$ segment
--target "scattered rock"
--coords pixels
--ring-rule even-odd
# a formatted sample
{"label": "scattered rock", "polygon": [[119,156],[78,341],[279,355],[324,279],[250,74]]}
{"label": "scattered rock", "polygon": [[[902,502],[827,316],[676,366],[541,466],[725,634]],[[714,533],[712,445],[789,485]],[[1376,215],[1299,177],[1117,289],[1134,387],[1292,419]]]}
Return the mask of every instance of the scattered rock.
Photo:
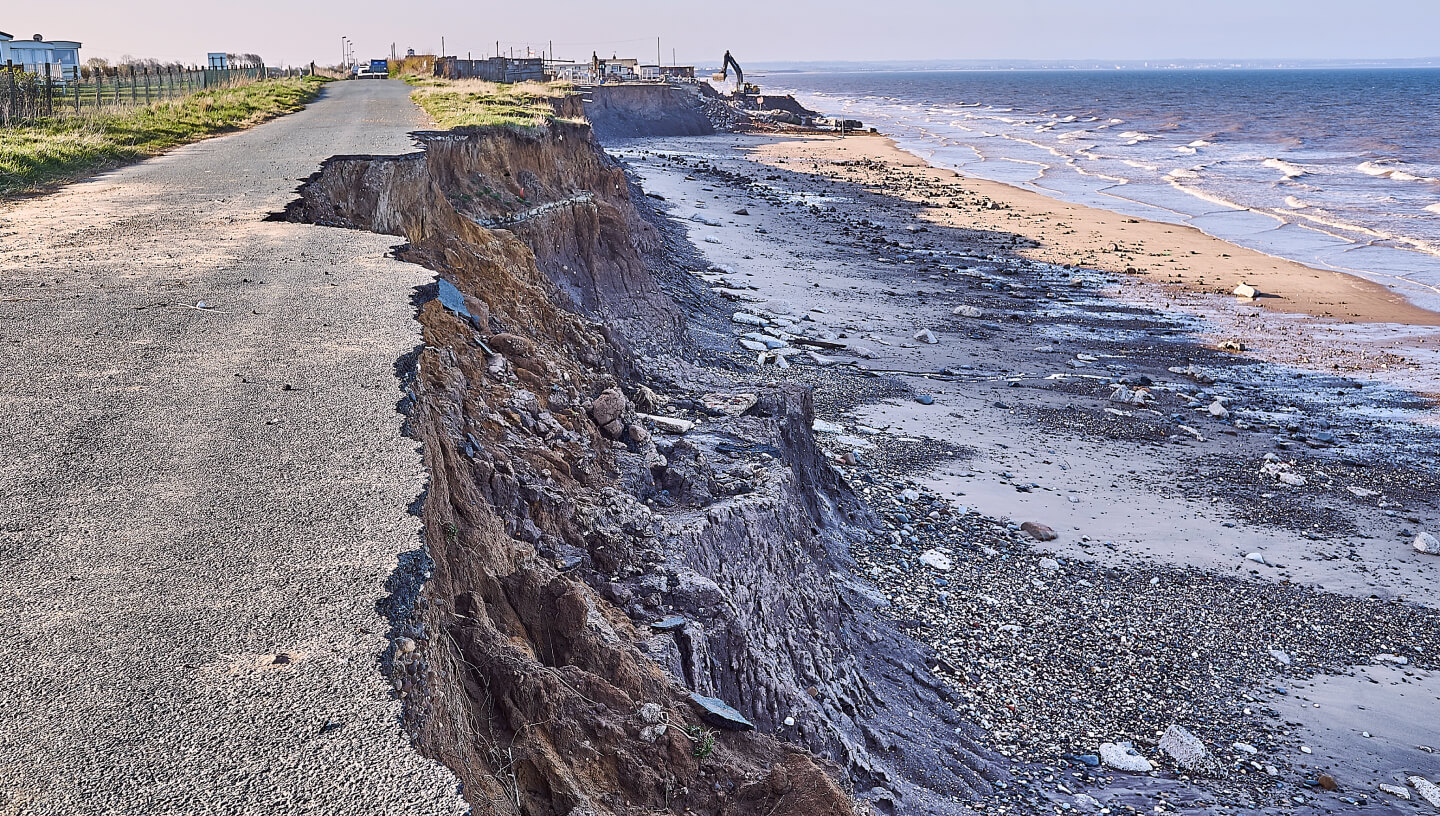
{"label": "scattered rock", "polygon": [[1044,557],[1038,563],[1039,568],[1048,572],[1057,572],[1061,567],[1060,563],[1054,558]]}
{"label": "scattered rock", "polygon": [[[628,400],[618,388],[609,388],[596,397],[590,410],[591,416],[597,424],[603,428],[608,428],[618,421],[624,414],[629,406]],[[610,435],[618,436],[623,426]]]}
{"label": "scattered rock", "polygon": [[684,419],[643,413],[637,413],[638,417],[651,422],[658,431],[669,434],[683,434],[693,429],[696,423]]}
{"label": "scattered rock", "polygon": [[728,730],[743,731],[754,730],[754,725],[737,710],[719,698],[711,697],[692,692],[690,699],[700,710],[700,717],[709,724]]}
{"label": "scattered rock", "polygon": [[1210,772],[1216,769],[1217,764],[1200,738],[1178,724],[1171,724],[1163,735],[1158,745],[1159,750],[1169,756],[1177,766],[1184,770],[1194,773]]}
{"label": "scattered rock", "polygon": [[1221,419],[1228,417],[1229,411],[1218,398],[1210,404],[1207,409],[1208,413],[1213,417]]}
{"label": "scattered rock", "polygon": [[769,323],[766,319],[760,316],[744,312],[737,312],[732,315],[732,322],[745,325],[758,326],[765,326]]}
{"label": "scattered rock", "polygon": [[1105,743],[1100,746],[1099,752],[1101,760],[1106,766],[1119,771],[1134,773],[1147,773],[1153,770],[1153,764],[1138,752],[1129,741],[1117,743]]}
{"label": "scattered rock", "polygon": [[1388,663],[1393,665],[1404,666],[1409,664],[1409,658],[1389,653],[1381,653],[1373,656],[1373,662]]}
{"label": "scattered rock", "polygon": [[1270,655],[1278,662],[1282,665],[1288,666],[1292,664],[1292,658],[1285,651],[1271,648],[1273,649],[1268,650]]}
{"label": "scattered rock", "polygon": [[1255,746],[1248,743],[1240,742],[1235,742],[1232,746],[1237,750],[1252,755],[1258,754],[1258,750]]}
{"label": "scattered rock", "polygon": [[968,304],[955,307],[952,311],[952,315],[974,318],[981,318],[984,314],[983,310]]}
{"label": "scattered rock", "polygon": [[1440,538],[1426,531],[1421,531],[1415,538],[1412,545],[1415,551],[1420,553],[1432,555],[1440,555]]}
{"label": "scattered rock", "polygon": [[935,333],[929,329],[922,329],[913,334],[913,339],[928,344],[938,344],[939,340]]}
{"label": "scattered rock", "polygon": [[1242,282],[1233,290],[1233,294],[1238,297],[1254,300],[1260,294],[1259,290],[1252,286]]}
{"label": "scattered rock", "polygon": [[1424,799],[1433,806],[1440,807],[1440,787],[1433,783],[1423,777],[1417,776],[1409,776],[1408,781],[1416,790],[1420,797]]}
{"label": "scattered rock", "polygon": [[1338,790],[1338,784],[1333,776],[1328,774],[1322,774],[1317,777],[1316,782],[1317,786],[1324,790],[1332,792]]}
{"label": "scattered rock", "polygon": [[1245,555],[1245,559],[1259,564],[1268,566],[1268,562],[1263,554],[1258,552],[1252,552]]}
{"label": "scattered rock", "polygon": [[942,572],[947,572],[953,569],[953,563],[950,557],[935,549],[930,549],[923,553],[919,558],[920,562],[925,565]]}
{"label": "scattered rock", "polygon": [[929,405],[933,404],[934,400],[933,396],[926,394],[919,394],[914,397],[916,402],[922,405]]}
{"label": "scattered rock", "polygon": [[661,723],[663,719],[663,710],[659,704],[651,702],[642,705],[639,711],[639,715],[642,721],[648,724],[653,725]]}
{"label": "scattered rock", "polygon": [[1217,345],[1217,349],[1224,351],[1242,352],[1248,349],[1243,342],[1237,339],[1226,339],[1221,341]]}
{"label": "scattered rock", "polygon": [[718,411],[728,416],[740,416],[755,406],[758,401],[758,395],[751,393],[734,393],[730,394],[708,393],[701,396],[701,403],[708,409]]}
{"label": "scattered rock", "polygon": [[1381,783],[1376,787],[1381,791],[1392,795],[1407,801],[1411,798],[1408,789],[1401,786],[1385,783]]}
{"label": "scattered rock", "polygon": [[1058,537],[1054,530],[1048,526],[1034,521],[1029,521],[1021,524],[1021,530],[1029,535],[1034,539],[1038,541],[1049,541],[1054,540]]}

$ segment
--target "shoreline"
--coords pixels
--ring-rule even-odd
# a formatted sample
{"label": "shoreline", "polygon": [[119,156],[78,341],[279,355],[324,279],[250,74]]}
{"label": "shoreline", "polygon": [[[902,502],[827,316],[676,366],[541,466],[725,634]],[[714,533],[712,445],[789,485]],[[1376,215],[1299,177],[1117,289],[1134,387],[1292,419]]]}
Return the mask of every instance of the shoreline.
{"label": "shoreline", "polygon": [[[854,158],[883,161],[898,167],[920,167],[937,182],[954,184],[960,194],[978,195],[1012,209],[996,211],[973,207],[933,207],[931,211],[941,223],[953,223],[956,212],[978,219],[981,227],[1000,228],[1027,237],[1039,246],[1017,249],[1018,253],[1033,260],[1062,265],[1077,265],[1121,274],[1138,275],[1165,286],[1197,293],[1228,295],[1242,281],[1261,290],[1254,303],[1277,312],[1308,315],[1345,322],[1388,323],[1411,326],[1440,326],[1440,312],[1423,308],[1385,286],[1347,272],[1323,269],[1242,246],[1209,234],[1191,225],[1149,220],[1083,204],[1077,204],[1008,183],[981,178],[936,165],[901,147],[895,137],[880,133],[838,137],[824,135],[787,138],[773,148],[778,158],[786,149],[785,140],[813,145],[788,157],[800,160],[843,152]],[[1059,235],[1013,216],[1017,210],[1024,218],[1062,218],[1075,224],[1070,232]],[[1182,254],[1169,258],[1146,250],[1167,243]],[[1197,263],[1208,263],[1208,271],[1193,269]]]}

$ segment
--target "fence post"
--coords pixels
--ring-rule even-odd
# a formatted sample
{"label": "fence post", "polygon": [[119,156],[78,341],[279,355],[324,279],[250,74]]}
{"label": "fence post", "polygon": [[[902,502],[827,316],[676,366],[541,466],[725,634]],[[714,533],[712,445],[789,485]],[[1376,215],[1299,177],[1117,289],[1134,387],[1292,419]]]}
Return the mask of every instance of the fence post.
{"label": "fence post", "polygon": [[80,114],[81,99],[80,96],[80,69],[77,64],[75,71],[73,81],[73,96],[76,116]]}
{"label": "fence post", "polygon": [[15,112],[18,104],[18,90],[16,86],[16,81],[13,60],[7,60],[6,65],[6,69],[8,77],[9,93],[9,103],[6,113],[6,118],[7,122],[15,116]]}
{"label": "fence post", "polygon": [[45,101],[45,114],[49,116],[53,115],[53,93],[51,65],[48,60],[44,63]]}

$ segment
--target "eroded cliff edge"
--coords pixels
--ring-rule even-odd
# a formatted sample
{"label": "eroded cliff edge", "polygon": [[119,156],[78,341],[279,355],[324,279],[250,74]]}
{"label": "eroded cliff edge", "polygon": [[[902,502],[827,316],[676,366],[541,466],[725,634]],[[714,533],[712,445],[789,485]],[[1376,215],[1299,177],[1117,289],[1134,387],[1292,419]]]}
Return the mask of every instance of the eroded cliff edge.
{"label": "eroded cliff edge", "polygon": [[[786,385],[738,393],[723,371],[698,365],[682,311],[658,283],[646,260],[667,252],[658,231],[634,206],[626,177],[581,124],[561,120],[537,131],[485,130],[421,134],[423,152],[398,158],[336,157],[305,185],[291,219],[402,236],[398,257],[436,271],[439,282],[415,297],[426,344],[401,362],[408,430],[422,444],[431,482],[422,500],[428,580],[397,634],[391,670],[418,746],[456,771],[476,812],[541,814],[716,813],[798,814],[849,813],[858,804],[888,812],[955,813],[1003,774],[946,702],[948,693],[926,668],[932,658],[873,613],[882,600],[849,574],[846,544],[869,533],[870,515],[821,455],[812,437],[810,392]],[[694,695],[724,701],[755,727],[732,730]]]}

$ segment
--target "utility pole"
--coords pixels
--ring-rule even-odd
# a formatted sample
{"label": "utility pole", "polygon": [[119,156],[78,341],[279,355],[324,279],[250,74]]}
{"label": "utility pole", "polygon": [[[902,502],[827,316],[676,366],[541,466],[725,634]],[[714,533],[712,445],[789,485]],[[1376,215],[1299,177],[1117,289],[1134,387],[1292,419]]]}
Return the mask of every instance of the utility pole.
{"label": "utility pole", "polygon": [[662,64],[662,59],[661,38],[657,36],[657,61],[656,65],[657,69],[657,78],[663,78],[663,71],[661,70]]}
{"label": "utility pole", "polygon": [[442,35],[442,44],[440,56],[442,59],[445,55],[445,39]]}

